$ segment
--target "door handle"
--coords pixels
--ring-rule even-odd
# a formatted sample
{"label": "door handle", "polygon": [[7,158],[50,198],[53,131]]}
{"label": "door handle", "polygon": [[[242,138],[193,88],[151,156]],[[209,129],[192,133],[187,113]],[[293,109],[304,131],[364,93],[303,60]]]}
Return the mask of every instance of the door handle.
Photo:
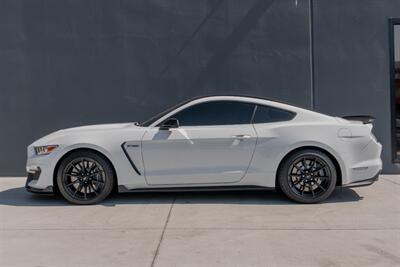
{"label": "door handle", "polygon": [[242,140],[251,138],[251,137],[250,135],[240,134],[238,135],[233,135],[232,137],[236,139]]}

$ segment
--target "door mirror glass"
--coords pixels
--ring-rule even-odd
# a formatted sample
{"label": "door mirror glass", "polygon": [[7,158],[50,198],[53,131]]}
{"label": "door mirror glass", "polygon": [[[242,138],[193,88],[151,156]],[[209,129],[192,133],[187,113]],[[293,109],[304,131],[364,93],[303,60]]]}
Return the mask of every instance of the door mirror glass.
{"label": "door mirror glass", "polygon": [[167,130],[171,128],[177,128],[179,127],[179,123],[178,119],[174,118],[170,118],[168,119],[162,123],[159,129],[162,130]]}

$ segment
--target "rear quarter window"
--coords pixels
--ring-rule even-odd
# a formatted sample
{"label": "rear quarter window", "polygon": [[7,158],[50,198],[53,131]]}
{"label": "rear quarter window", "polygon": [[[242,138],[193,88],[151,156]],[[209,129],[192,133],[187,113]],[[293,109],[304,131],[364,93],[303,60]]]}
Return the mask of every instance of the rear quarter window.
{"label": "rear quarter window", "polygon": [[293,119],[296,115],[296,113],[289,111],[273,107],[257,105],[257,108],[253,119],[253,123],[269,123],[274,122],[289,121]]}

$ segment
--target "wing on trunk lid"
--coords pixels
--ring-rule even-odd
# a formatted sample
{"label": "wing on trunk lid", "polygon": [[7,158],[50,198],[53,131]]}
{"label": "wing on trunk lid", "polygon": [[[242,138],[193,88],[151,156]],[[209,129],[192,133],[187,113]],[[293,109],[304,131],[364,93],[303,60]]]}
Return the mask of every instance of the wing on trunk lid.
{"label": "wing on trunk lid", "polygon": [[352,116],[345,116],[341,118],[352,121],[360,121],[364,124],[372,124],[375,119],[375,117],[367,115],[356,115]]}

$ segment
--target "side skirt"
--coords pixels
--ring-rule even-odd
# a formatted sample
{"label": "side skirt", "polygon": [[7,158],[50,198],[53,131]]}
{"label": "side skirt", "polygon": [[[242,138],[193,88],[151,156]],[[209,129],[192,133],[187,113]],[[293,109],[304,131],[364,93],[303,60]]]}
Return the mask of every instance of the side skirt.
{"label": "side skirt", "polygon": [[251,186],[226,186],[192,187],[177,187],[155,188],[144,188],[130,189],[126,188],[123,184],[118,186],[118,192],[120,193],[139,192],[192,192],[215,191],[243,191],[266,190],[275,190],[275,188],[273,187]]}

